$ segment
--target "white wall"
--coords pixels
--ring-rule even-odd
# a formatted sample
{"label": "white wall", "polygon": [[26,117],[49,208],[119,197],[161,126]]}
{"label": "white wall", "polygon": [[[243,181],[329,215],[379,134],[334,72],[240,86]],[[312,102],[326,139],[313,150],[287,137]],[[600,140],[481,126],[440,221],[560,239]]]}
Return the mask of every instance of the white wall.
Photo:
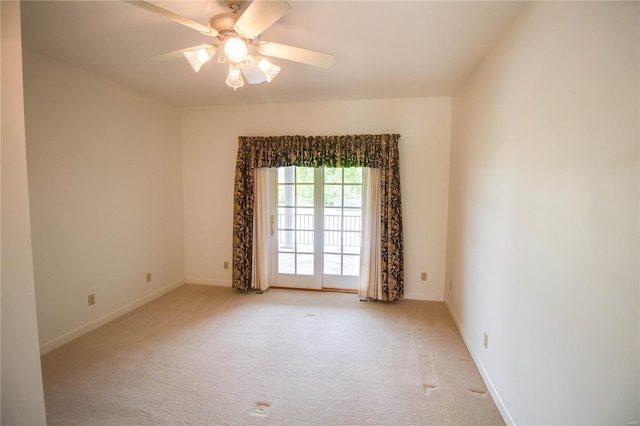
{"label": "white wall", "polygon": [[0,132],[1,144],[0,178],[1,186],[1,291],[1,388],[1,424],[24,424],[37,425],[46,423],[37,328],[28,193],[23,98],[23,84],[21,58],[20,3],[3,0],[0,4],[1,76],[0,88],[1,96]]}
{"label": "white wall", "polygon": [[[168,288],[182,283],[184,278],[184,256],[180,116],[177,108],[95,75],[32,52],[24,51],[24,66],[27,150],[38,318],[41,348],[46,352],[152,298]],[[89,308],[87,298],[93,292],[97,303]],[[146,272],[153,274],[151,283],[146,282]]]}
{"label": "white wall", "polygon": [[[182,126],[185,214],[186,282],[231,285],[231,269],[223,270],[223,261],[232,261],[232,227],[234,178],[238,136],[266,136],[295,134],[312,135],[400,133],[400,159],[405,251],[405,298],[442,300],[445,260],[450,123],[450,98],[430,98],[310,103],[280,104],[186,108],[182,110]],[[428,272],[428,282],[419,281],[422,270]]]}
{"label": "white wall", "polygon": [[[470,348],[497,393],[504,414],[517,424],[625,424],[639,420],[639,271],[639,3],[543,2],[529,4],[508,32],[453,100],[447,279],[453,282],[453,291],[445,294]],[[489,333],[488,348],[483,347],[483,332]]]}

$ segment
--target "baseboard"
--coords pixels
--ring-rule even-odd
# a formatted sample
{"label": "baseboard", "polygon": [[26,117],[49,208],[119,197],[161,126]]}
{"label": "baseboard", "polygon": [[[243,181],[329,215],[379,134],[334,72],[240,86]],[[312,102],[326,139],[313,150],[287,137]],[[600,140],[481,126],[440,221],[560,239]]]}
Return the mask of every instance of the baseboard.
{"label": "baseboard", "polygon": [[212,286],[231,287],[232,283],[230,280],[220,280],[201,278],[186,278],[186,283],[188,284],[207,285]]}
{"label": "baseboard", "polygon": [[148,303],[153,300],[178,287],[185,284],[185,279],[181,279],[125,306],[114,311],[60,336],[40,345],[40,354],[43,355],[81,336],[90,332],[115,319],[135,309]]}
{"label": "baseboard", "polygon": [[476,365],[502,417],[506,424],[510,426],[515,424],[503,401],[494,386],[488,374],[474,350],[455,312],[447,299],[443,299],[446,307],[454,321],[462,337],[464,342]]}
{"label": "baseboard", "polygon": [[[408,300],[435,301],[442,302],[442,295],[440,292],[436,293],[410,292],[405,291],[404,298]],[[207,285],[212,286],[231,287],[233,283],[229,280],[219,280],[204,278],[196,278],[192,277],[190,278],[186,278],[186,284]],[[272,288],[286,288],[282,287],[272,286]]]}
{"label": "baseboard", "polygon": [[[188,277],[185,282],[188,284],[204,285],[226,287],[231,287],[233,283],[229,280],[220,280],[204,278]],[[409,292],[405,291],[404,298],[410,300],[435,301],[442,302],[442,296],[441,292],[435,293]]]}

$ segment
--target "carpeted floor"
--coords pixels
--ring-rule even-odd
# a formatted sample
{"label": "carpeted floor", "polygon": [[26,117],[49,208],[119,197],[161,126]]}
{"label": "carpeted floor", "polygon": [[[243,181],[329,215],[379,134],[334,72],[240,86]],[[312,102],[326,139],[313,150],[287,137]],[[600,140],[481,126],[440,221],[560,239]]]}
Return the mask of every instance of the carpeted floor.
{"label": "carpeted floor", "polygon": [[263,294],[240,294],[228,288],[186,285],[44,356],[42,362],[48,423],[69,425],[132,424],[298,424],[347,425],[382,424],[386,425],[425,424],[504,424],[443,303],[408,301],[392,304],[357,302],[357,296],[348,294],[271,290]]}

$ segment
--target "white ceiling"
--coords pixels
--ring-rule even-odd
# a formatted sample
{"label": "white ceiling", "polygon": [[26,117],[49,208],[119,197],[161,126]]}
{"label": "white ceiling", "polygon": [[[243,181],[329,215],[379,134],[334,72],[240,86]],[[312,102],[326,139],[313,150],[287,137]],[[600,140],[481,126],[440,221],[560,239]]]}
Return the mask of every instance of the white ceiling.
{"label": "white ceiling", "polygon": [[[329,70],[273,58],[272,62],[283,68],[274,81],[257,85],[246,85],[235,92],[224,83],[228,66],[211,61],[196,74],[185,60],[161,61],[149,60],[150,56],[213,41],[210,37],[126,3],[113,1],[27,1],[22,3],[23,46],[153,95],[180,106],[420,97],[452,95],[509,25],[522,7],[521,2],[479,1],[324,1],[290,0],[292,10],[262,34],[261,39],[329,53],[335,56],[334,65]],[[230,11],[222,0],[154,1],[158,5],[206,25],[213,14]]]}

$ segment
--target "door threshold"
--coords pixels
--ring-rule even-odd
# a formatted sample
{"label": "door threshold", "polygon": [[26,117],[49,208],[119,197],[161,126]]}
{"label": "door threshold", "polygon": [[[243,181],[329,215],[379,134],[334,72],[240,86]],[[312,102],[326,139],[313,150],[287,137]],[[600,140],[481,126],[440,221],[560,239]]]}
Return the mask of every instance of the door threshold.
{"label": "door threshold", "polygon": [[316,292],[327,292],[338,293],[357,294],[358,292],[357,290],[347,289],[334,288],[324,287],[321,289],[299,288],[291,287],[287,287],[271,286],[270,289],[283,290],[307,291]]}

